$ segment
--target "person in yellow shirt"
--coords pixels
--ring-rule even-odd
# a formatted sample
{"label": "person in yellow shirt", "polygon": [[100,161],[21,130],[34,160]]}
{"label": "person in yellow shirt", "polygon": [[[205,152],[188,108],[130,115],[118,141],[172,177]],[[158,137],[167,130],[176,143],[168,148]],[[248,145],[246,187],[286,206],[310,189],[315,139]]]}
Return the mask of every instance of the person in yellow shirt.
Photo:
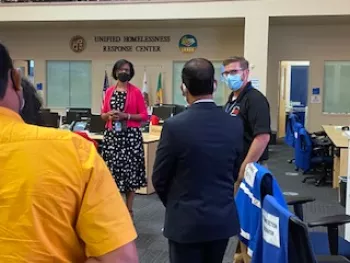
{"label": "person in yellow shirt", "polygon": [[0,198],[0,263],[14,262],[19,263],[23,262],[88,263],[98,262],[107,263],[138,263],[137,252],[134,241],[137,236],[129,213],[109,171],[104,162],[98,154],[93,144],[83,138],[68,131],[47,128],[26,124],[19,115],[24,104],[21,86],[21,77],[19,71],[13,68],[12,60],[6,48],[0,44]]}

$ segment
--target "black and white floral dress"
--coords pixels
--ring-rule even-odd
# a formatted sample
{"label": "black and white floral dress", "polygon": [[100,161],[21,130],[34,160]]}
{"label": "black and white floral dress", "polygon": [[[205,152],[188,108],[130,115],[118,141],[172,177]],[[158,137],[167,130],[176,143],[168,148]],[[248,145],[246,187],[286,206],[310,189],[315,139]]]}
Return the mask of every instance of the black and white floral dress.
{"label": "black and white floral dress", "polygon": [[[142,133],[140,128],[128,127],[119,132],[114,129],[116,123],[112,123],[113,129],[109,130],[107,129],[104,133],[104,139],[102,155],[113,176],[118,187],[121,193],[132,192],[142,187],[146,187],[146,180],[145,167],[143,143]],[[126,92],[115,91],[111,98],[111,109],[116,110],[123,111],[125,106],[126,98]]]}

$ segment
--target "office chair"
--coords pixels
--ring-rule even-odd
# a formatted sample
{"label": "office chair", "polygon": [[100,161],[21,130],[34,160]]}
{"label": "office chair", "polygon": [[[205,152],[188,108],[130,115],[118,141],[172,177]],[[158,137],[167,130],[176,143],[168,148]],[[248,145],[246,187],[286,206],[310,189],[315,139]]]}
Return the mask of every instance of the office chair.
{"label": "office chair", "polygon": [[263,218],[259,227],[259,236],[253,256],[252,263],[268,263],[272,262],[277,263],[342,263],[350,262],[344,257],[335,255],[329,256],[324,256],[316,257],[311,244],[306,225],[284,207],[279,204],[274,197],[267,195],[264,199],[262,207],[262,216]]}
{"label": "office chair", "polygon": [[[300,122],[300,118],[295,114],[294,113],[290,113],[287,120],[286,127],[286,134],[284,139],[285,143],[295,149],[295,146],[297,133],[299,129],[304,127],[302,123]],[[326,138],[327,134],[323,131],[317,131],[319,132],[309,133],[309,134],[313,141],[314,140],[320,140]],[[288,160],[288,163],[292,163],[295,162],[295,158]]]}
{"label": "office chair", "polygon": [[[240,242],[234,257],[234,262],[240,258],[246,258],[250,256],[249,251],[254,251],[254,247],[257,230],[261,216],[261,205],[262,201],[267,194],[275,196],[280,203],[287,208],[282,191],[280,189],[276,180],[268,169],[256,163],[251,163],[246,166],[244,178],[236,195],[235,199],[237,206],[237,211],[240,219],[241,229],[241,233],[239,237]],[[241,248],[241,253],[237,252],[239,247]]]}
{"label": "office chair", "polygon": [[[288,116],[288,118],[286,124],[286,132],[284,140],[286,144],[293,148],[295,147],[295,133],[297,128],[296,124],[299,123],[302,128],[302,124],[299,121],[298,117],[296,114],[290,113]],[[288,159],[288,163],[292,163],[296,160],[294,158],[289,160]]]}
{"label": "office chair", "polygon": [[305,177],[302,182],[304,183],[308,180],[312,179],[315,180],[315,185],[318,186],[326,182],[326,178],[331,178],[332,169],[333,165],[333,159],[330,153],[330,148],[332,144],[328,138],[321,139],[317,138],[312,139],[312,138],[305,128],[301,127],[296,133],[295,150],[295,163],[297,170],[301,169],[304,175],[312,171],[321,171],[321,176],[314,175]]}
{"label": "office chair", "polygon": [[[339,226],[345,224],[350,223],[350,216],[346,215],[336,215],[332,216],[323,217],[313,222],[308,223],[309,228],[320,227],[327,227],[327,232],[310,232],[309,234],[311,242],[314,247],[314,251],[316,255],[341,255],[350,258],[350,243],[344,239],[338,236],[339,235],[338,230]],[[304,221],[303,214],[303,205],[307,203],[315,201],[315,199],[311,197],[287,197],[287,204],[293,206],[295,215],[301,220]]]}
{"label": "office chair", "polygon": [[286,199],[287,205],[293,207],[294,214],[301,220],[303,221],[304,220],[303,209],[303,205],[307,203],[314,202],[315,200],[315,198],[306,196],[287,196]]}

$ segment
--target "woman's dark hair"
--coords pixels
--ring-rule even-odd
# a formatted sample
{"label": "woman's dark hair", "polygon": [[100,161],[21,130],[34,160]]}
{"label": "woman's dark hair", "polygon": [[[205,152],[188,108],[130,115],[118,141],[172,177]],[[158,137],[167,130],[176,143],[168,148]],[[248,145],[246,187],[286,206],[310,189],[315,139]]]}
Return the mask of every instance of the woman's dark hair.
{"label": "woman's dark hair", "polygon": [[117,74],[118,75],[117,71],[121,69],[125,64],[128,64],[130,68],[130,76],[129,80],[130,80],[134,77],[135,73],[134,67],[132,63],[130,61],[123,59],[119,59],[114,65],[112,71],[112,77],[116,80],[118,80]]}
{"label": "woman's dark hair", "polygon": [[27,79],[23,77],[22,76],[21,84],[23,91],[23,96],[25,104],[21,112],[21,116],[26,123],[36,125],[42,125],[42,121],[40,113],[40,110],[42,106],[42,100],[38,93],[37,92],[33,84]]}

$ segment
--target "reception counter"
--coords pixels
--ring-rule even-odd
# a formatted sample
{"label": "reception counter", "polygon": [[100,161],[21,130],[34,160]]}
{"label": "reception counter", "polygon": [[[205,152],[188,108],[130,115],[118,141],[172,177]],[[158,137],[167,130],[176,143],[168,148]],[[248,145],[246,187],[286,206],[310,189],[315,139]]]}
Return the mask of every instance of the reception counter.
{"label": "reception counter", "polygon": [[[150,194],[154,193],[155,190],[154,190],[151,177],[153,172],[153,165],[155,160],[155,156],[158,145],[159,140],[161,135],[149,133],[143,133],[143,141],[145,156],[145,166],[147,181],[147,187],[140,188],[137,192],[139,194]],[[98,135],[90,134],[89,137],[97,141],[102,141],[103,139],[103,135]]]}

